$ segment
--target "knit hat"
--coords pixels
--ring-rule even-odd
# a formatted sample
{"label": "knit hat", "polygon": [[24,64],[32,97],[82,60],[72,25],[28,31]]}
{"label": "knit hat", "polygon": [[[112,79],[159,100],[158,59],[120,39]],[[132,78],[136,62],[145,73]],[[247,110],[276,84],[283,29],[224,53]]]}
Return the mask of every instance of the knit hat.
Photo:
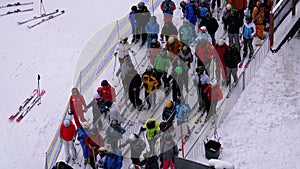
{"label": "knit hat", "polygon": [[168,43],[170,44],[174,43],[175,40],[173,36],[170,36],[168,39]]}
{"label": "knit hat", "polygon": [[179,74],[182,73],[182,68],[179,66],[178,65],[175,69],[175,72]]}

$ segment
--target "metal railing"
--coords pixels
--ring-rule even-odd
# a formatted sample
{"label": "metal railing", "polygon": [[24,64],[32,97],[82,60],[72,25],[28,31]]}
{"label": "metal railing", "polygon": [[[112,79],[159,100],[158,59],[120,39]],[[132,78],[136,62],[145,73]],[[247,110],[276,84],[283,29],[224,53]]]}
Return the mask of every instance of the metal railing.
{"label": "metal railing", "polygon": [[245,68],[243,72],[240,74],[235,88],[233,88],[232,92],[229,98],[225,98],[222,102],[218,104],[220,106],[218,106],[216,115],[207,122],[203,128],[200,135],[198,137],[195,142],[187,152],[185,156],[185,158],[192,159],[195,157],[203,156],[204,152],[204,146],[203,142],[207,139],[212,137],[217,129],[222,123],[232,109],[234,107],[246,86],[249,84],[255,75],[255,74],[261,66],[269,51],[269,39],[265,39],[263,43],[256,51],[254,55],[252,60],[247,68]]}

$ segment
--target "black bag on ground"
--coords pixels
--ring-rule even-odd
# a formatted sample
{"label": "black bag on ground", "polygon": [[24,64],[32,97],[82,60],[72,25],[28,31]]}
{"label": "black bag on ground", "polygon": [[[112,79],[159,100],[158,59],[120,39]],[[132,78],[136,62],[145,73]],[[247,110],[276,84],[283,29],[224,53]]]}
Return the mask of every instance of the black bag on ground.
{"label": "black bag on ground", "polygon": [[58,162],[55,164],[55,167],[54,165],[52,169],[73,169],[73,168],[64,162],[62,161]]}
{"label": "black bag on ground", "polygon": [[209,141],[205,143],[204,141],[205,149],[205,155],[207,159],[218,159],[218,158],[220,154],[221,145],[220,143],[213,140],[209,140]]}

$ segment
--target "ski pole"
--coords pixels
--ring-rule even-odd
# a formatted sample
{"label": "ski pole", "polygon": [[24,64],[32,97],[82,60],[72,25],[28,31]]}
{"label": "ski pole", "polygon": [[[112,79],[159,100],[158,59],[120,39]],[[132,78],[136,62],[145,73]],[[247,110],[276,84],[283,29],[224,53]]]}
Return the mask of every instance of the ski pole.
{"label": "ski pole", "polygon": [[[38,82],[38,98],[40,95],[40,86],[39,82],[41,78],[39,74],[38,73],[38,78],[37,76]],[[41,99],[39,99],[39,101],[38,105],[42,104],[41,103]]]}

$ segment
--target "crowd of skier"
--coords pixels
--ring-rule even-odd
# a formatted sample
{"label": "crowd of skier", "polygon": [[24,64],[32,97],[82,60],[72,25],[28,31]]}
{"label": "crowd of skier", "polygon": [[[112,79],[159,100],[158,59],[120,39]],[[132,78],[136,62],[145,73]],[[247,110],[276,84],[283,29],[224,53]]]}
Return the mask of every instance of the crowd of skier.
{"label": "crowd of skier", "polygon": [[[129,101],[137,113],[141,113],[154,111],[157,104],[156,90],[164,90],[165,97],[172,98],[166,100],[161,119],[149,118],[137,133],[130,133],[128,138],[122,137],[126,131],[119,119],[112,117],[110,111],[117,101],[115,88],[105,79],[101,81],[101,85],[97,90],[89,105],[76,87],[71,90],[69,114],[73,116],[75,124],[68,118],[61,123],[60,136],[65,151],[66,163],[77,160],[78,152],[75,148],[76,138],[80,143],[85,165],[89,164],[94,169],[117,169],[124,168],[123,163],[122,149],[129,144],[132,165],[124,167],[133,168],[142,167],[148,169],[168,168],[175,169],[174,157],[178,155],[177,141],[174,136],[174,125],[180,126],[188,121],[191,110],[186,98],[190,92],[189,79],[193,79],[193,84],[197,92],[198,111],[202,115],[206,114],[204,122],[211,118],[216,111],[217,104],[223,97],[222,86],[234,85],[238,79],[237,75],[238,67],[242,65],[243,61],[248,55],[248,49],[250,61],[254,53],[253,44],[253,37],[265,38],[265,29],[270,2],[257,0],[230,0],[221,2],[220,0],[196,0],[182,1],[177,4],[171,0],[164,0],[160,5],[164,23],[161,27],[156,16],[151,14],[144,2],[139,2],[136,6],[132,6],[129,16],[132,29],[131,44],[128,37],[122,37],[114,54],[117,58],[120,66],[115,76],[121,79],[124,92],[123,98]],[[131,49],[136,45],[146,49],[145,58],[149,64],[145,70],[137,70],[133,62],[137,53]],[[181,8],[183,17],[181,26],[174,25],[175,10]],[[85,113],[92,107],[93,122],[89,122],[85,117]],[[225,32],[220,37],[216,38],[217,31]],[[146,140],[141,136],[141,132],[146,132]],[[157,140],[160,140],[160,147],[156,145]],[[125,142],[119,141],[126,138]],[[103,123],[109,123],[108,127]],[[222,26],[219,25],[221,19]]]}

